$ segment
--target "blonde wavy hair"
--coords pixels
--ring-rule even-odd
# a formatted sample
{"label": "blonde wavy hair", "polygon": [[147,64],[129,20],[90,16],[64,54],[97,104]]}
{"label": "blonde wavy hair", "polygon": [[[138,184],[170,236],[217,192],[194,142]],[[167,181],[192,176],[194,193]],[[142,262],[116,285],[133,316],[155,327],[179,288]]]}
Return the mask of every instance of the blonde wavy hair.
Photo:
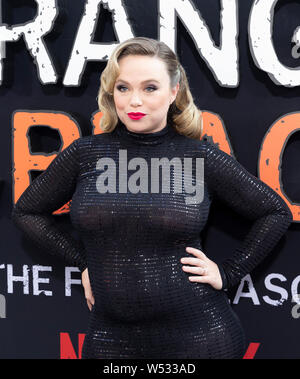
{"label": "blonde wavy hair", "polygon": [[170,79],[170,84],[171,88],[175,87],[179,80],[180,86],[175,101],[170,105],[167,116],[167,123],[170,123],[179,133],[191,138],[199,139],[202,135],[203,129],[202,112],[198,109],[194,103],[193,97],[190,91],[189,85],[185,71],[174,52],[163,42],[153,39],[145,37],[136,37],[127,40],[121,43],[115,48],[110,57],[105,68],[101,74],[100,81],[100,88],[97,97],[99,108],[103,115],[100,121],[100,127],[103,132],[110,132],[114,130],[119,120],[115,107],[113,96],[114,87],[116,80],[120,73],[118,61],[123,57],[130,55],[144,55],[158,58],[165,62]]}

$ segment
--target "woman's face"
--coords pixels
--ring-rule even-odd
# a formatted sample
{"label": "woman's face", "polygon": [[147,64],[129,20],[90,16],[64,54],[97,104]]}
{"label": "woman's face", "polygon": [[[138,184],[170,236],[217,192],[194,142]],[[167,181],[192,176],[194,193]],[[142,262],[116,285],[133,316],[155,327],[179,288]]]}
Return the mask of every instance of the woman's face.
{"label": "woman's face", "polygon": [[[179,82],[174,88],[170,88],[170,79],[164,62],[157,58],[147,56],[131,55],[119,59],[120,73],[116,80],[113,93],[115,105],[118,117],[130,131],[146,133],[159,131],[165,127],[167,122],[167,114],[170,104],[175,100],[179,87]],[[145,116],[139,119],[131,119],[127,113],[145,113]]]}

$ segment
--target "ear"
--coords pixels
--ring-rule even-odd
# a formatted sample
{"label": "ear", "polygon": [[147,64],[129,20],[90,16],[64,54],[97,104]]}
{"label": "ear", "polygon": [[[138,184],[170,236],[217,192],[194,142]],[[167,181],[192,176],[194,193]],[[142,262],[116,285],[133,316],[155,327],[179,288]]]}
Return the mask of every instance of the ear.
{"label": "ear", "polygon": [[172,95],[170,100],[170,104],[172,104],[176,98],[177,94],[179,90],[179,81],[176,86],[171,89],[171,93]]}

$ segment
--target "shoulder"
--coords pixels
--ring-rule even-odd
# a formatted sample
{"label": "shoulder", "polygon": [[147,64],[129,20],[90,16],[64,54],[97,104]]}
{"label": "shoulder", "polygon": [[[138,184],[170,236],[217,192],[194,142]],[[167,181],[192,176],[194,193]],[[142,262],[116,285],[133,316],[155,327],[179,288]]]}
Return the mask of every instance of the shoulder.
{"label": "shoulder", "polygon": [[219,145],[219,144],[213,142],[212,138],[205,136],[203,138],[199,139],[188,137],[184,135],[178,134],[176,140],[179,145],[183,146],[186,151],[193,152],[197,155],[201,154],[201,156],[205,157],[210,153],[215,153],[221,151]]}
{"label": "shoulder", "polygon": [[181,136],[181,143],[183,147],[184,152],[194,157],[200,158],[204,158],[204,164],[206,168],[213,167],[220,167],[226,164],[233,166],[239,166],[239,163],[235,155],[228,154],[228,153],[221,149],[220,144],[213,141],[212,137],[204,135],[201,139],[193,139],[185,136]]}
{"label": "shoulder", "polygon": [[231,155],[222,150],[219,143],[213,141],[212,137],[208,136],[204,136],[200,141],[200,147],[204,153],[206,159],[218,159],[222,158],[223,159],[227,158],[232,159],[236,161],[235,155]]}
{"label": "shoulder", "polygon": [[74,140],[72,144],[76,145],[80,150],[83,149],[88,148],[94,145],[95,144],[103,143],[104,144],[108,142],[110,140],[112,140],[112,133],[99,133],[99,134],[84,136],[78,138]]}

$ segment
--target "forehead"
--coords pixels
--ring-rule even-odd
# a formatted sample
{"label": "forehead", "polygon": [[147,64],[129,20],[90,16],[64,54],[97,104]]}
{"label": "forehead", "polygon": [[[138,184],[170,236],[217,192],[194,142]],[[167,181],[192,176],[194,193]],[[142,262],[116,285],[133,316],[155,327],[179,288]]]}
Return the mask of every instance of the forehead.
{"label": "forehead", "polygon": [[168,74],[165,63],[160,59],[155,57],[147,56],[132,55],[121,58],[119,61],[120,73],[116,80],[122,80],[130,82],[136,82],[148,80],[153,79],[162,82],[168,80]]}

